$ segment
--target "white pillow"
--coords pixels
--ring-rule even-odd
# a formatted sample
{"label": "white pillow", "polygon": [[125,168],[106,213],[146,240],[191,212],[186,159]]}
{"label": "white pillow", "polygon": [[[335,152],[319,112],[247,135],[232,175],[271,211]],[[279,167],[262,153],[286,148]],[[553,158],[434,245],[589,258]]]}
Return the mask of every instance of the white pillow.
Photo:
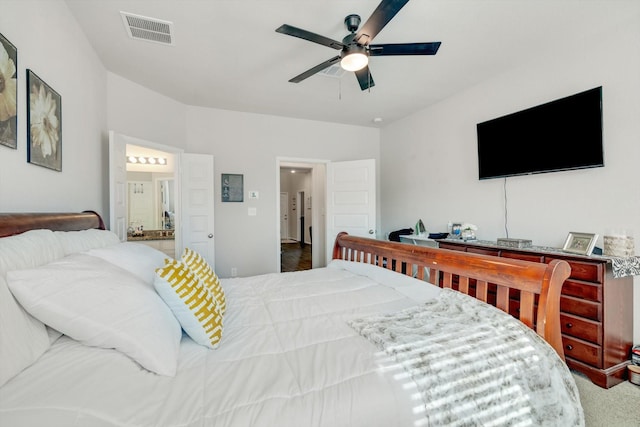
{"label": "white pillow", "polygon": [[50,346],[49,338],[44,324],[30,315],[18,304],[9,291],[5,279],[6,271],[35,267],[48,263],[63,256],[63,249],[51,230],[33,230],[15,236],[0,238],[0,386],[36,361]]}
{"label": "white pillow", "polygon": [[156,249],[144,244],[132,242],[124,242],[102,248],[92,249],[86,252],[87,254],[98,257],[118,266],[130,272],[143,280],[150,285],[152,285],[155,277],[155,269],[163,266],[168,256],[164,253]]}
{"label": "white pillow", "polygon": [[59,241],[51,230],[32,230],[15,236],[0,238],[0,275],[4,276],[7,272],[12,270],[30,268],[39,266],[60,258],[64,257],[64,249]]}
{"label": "white pillow", "polygon": [[114,233],[108,230],[92,229],[87,230],[73,231],[56,231],[54,234],[61,244],[64,251],[64,255],[68,255],[73,253],[82,252],[93,248],[97,248],[115,244],[120,242],[118,236]]}
{"label": "white pillow", "polygon": [[155,292],[141,280],[130,273],[102,259],[85,254],[74,254],[35,269],[13,271],[8,273],[7,280],[11,292],[27,311],[46,324],[66,335],[89,346],[118,349],[150,371],[169,376],[175,376],[181,332],[180,325],[169,309]]}
{"label": "white pillow", "polygon": [[0,387],[13,377],[36,361],[50,346],[48,334],[44,324],[24,311],[15,300],[8,289],[4,278],[0,276]]}

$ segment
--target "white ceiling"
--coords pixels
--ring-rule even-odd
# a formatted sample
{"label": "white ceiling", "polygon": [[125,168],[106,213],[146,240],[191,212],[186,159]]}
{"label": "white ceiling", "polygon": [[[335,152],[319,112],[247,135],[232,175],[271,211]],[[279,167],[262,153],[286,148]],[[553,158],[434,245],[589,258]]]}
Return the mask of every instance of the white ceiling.
{"label": "white ceiling", "polygon": [[[283,116],[364,126],[382,126],[442,100],[509,69],[552,58],[555,50],[613,29],[631,16],[628,12],[638,0],[411,0],[375,38],[374,43],[443,42],[436,56],[394,57],[372,57],[369,68],[377,85],[369,91],[361,91],[353,74],[348,72],[340,79],[316,75],[297,84],[289,83],[289,79],[338,54],[337,50],[274,32],[284,22],[340,41],[347,33],[343,20],[348,14],[359,13],[364,24],[380,0],[65,0],[106,68],[116,74],[188,105]],[[125,30],[120,11],[174,22],[175,47],[130,39]],[[372,121],[377,117],[384,119],[380,124]]]}

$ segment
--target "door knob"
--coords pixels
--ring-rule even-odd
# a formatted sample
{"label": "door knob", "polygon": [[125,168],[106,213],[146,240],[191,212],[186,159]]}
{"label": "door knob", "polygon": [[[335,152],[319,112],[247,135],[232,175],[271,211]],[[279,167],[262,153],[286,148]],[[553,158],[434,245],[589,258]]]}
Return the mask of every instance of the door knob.
{"label": "door knob", "polygon": [[210,235],[209,233],[207,237],[211,239],[212,237],[213,239],[213,234],[210,233]]}

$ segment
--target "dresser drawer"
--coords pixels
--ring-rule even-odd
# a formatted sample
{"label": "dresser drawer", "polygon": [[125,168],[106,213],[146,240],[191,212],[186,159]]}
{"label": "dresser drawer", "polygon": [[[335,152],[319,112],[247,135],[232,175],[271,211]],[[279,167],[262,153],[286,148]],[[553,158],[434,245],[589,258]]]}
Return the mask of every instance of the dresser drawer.
{"label": "dresser drawer", "polygon": [[561,330],[563,334],[578,338],[595,344],[602,345],[602,323],[588,320],[568,314],[561,314],[560,318],[561,320]]}
{"label": "dresser drawer", "polygon": [[506,251],[502,251],[501,256],[506,258],[522,260],[541,263],[544,261],[544,256],[540,254],[529,254],[512,252]]}
{"label": "dresser drawer", "polygon": [[578,298],[562,295],[560,299],[560,309],[561,313],[567,313],[576,315],[600,322],[602,321],[602,306],[600,303],[584,300]]}
{"label": "dresser drawer", "polygon": [[602,347],[595,344],[590,343],[565,335],[562,338],[565,356],[581,361],[595,367],[601,368],[602,364]]}
{"label": "dresser drawer", "polygon": [[602,302],[602,285],[586,282],[579,281],[571,279],[567,279],[564,283],[562,289],[562,294],[592,301],[598,302]]}
{"label": "dresser drawer", "polygon": [[454,244],[450,244],[439,242],[438,247],[442,249],[452,250],[459,251],[466,251],[466,247],[464,246]]}
{"label": "dresser drawer", "polygon": [[[605,263],[583,262],[575,260],[563,259],[568,262],[571,268],[571,273],[570,278],[596,283],[603,283],[604,281],[605,268],[606,264]],[[552,260],[557,258],[547,256],[544,261],[548,263]]]}
{"label": "dresser drawer", "polygon": [[495,249],[486,249],[482,248],[468,247],[466,252],[473,253],[487,255],[495,256],[499,256],[500,252],[499,250]]}

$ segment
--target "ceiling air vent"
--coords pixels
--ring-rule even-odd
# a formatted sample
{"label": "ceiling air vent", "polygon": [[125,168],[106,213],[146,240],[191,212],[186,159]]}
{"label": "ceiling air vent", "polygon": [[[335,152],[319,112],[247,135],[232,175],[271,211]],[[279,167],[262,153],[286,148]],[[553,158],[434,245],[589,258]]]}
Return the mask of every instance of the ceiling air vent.
{"label": "ceiling air vent", "polygon": [[165,21],[121,11],[124,24],[128,34],[131,38],[141,40],[168,45],[174,45],[173,28],[173,23],[169,21]]}

